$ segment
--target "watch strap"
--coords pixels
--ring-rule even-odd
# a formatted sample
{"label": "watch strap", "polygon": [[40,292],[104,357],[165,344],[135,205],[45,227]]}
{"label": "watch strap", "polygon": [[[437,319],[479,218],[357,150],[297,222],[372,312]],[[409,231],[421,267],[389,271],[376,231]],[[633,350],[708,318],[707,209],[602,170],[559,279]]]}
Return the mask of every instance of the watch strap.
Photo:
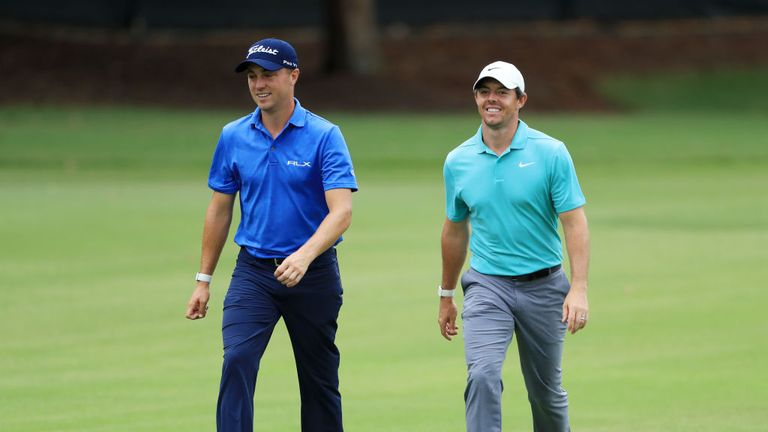
{"label": "watch strap", "polygon": [[455,293],[455,289],[449,290],[444,289],[439,284],[438,289],[438,293],[439,297],[450,297],[450,298],[454,297]]}
{"label": "watch strap", "polygon": [[198,272],[199,273],[196,273],[195,281],[198,282],[205,282],[210,283],[212,279],[212,275],[210,275]]}

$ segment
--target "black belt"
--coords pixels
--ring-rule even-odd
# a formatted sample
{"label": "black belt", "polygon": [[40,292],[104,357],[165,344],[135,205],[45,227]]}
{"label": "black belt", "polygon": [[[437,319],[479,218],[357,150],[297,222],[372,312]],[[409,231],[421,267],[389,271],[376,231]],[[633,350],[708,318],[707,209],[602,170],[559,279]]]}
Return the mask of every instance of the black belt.
{"label": "black belt", "polygon": [[[282,264],[287,257],[271,258],[261,258],[250,255],[247,251],[245,247],[241,247],[241,251],[240,253],[247,257],[247,261],[276,268]],[[335,261],[336,252],[334,246],[319,255],[310,265],[309,268],[320,266],[324,266],[331,262]]]}
{"label": "black belt", "polygon": [[562,266],[559,264],[552,267],[543,269],[538,271],[527,274],[514,276],[508,276],[505,278],[515,281],[527,282],[542,278],[558,271]]}
{"label": "black belt", "polygon": [[253,257],[252,260],[257,262],[276,267],[280,266],[286,258],[259,258]]}

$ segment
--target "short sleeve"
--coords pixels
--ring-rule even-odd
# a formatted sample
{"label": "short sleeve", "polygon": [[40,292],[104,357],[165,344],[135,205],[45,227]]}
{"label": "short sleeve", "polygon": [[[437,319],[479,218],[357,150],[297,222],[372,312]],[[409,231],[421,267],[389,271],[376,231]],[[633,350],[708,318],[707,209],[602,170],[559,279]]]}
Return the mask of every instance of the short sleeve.
{"label": "short sleeve", "polygon": [[551,185],[551,196],[553,205],[558,214],[575,209],[584,205],[586,201],[580,186],[572,159],[564,144],[560,145],[555,152],[552,166]]}
{"label": "short sleeve", "polygon": [[457,189],[454,178],[446,161],[443,170],[445,187],[446,203],[446,217],[453,222],[459,222],[466,219],[469,213],[469,210],[466,204],[458,195]]}
{"label": "short sleeve", "polygon": [[352,190],[353,192],[358,190],[352,162],[347,146],[339,128],[335,125],[328,133],[323,147],[322,160],[322,177],[324,190],[347,188]]}
{"label": "short sleeve", "polygon": [[214,153],[209,175],[208,184],[211,189],[215,191],[227,194],[235,194],[240,188],[240,184],[239,177],[231,161],[232,157],[228,142],[225,138],[225,132],[222,133]]}

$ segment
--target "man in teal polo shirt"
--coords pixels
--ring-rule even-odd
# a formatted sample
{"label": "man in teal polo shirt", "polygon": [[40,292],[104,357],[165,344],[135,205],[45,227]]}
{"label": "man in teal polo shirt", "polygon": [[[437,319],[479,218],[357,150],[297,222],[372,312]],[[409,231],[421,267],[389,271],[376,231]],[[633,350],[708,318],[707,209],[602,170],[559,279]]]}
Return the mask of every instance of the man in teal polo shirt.
{"label": "man in teal polo shirt", "polygon": [[[523,76],[513,64],[499,61],[484,67],[474,85],[474,97],[482,122],[479,132],[448,154],[444,167],[447,218],[442,231],[442,276],[438,322],[442,336],[449,340],[458,333],[454,292],[469,247],[472,252],[469,270],[460,278],[465,298],[462,314],[468,377],[465,394],[467,432],[501,432],[501,370],[512,336],[516,336],[521,367],[533,415],[533,430],[549,432],[569,431],[567,392],[562,388],[561,358],[566,330],[575,333],[586,326],[588,318],[587,283],[589,248],[587,221],[583,208],[585,202],[571,158],[563,143],[529,127],[519,119],[519,111],[527,101]],[[558,220],[562,223],[571,270],[570,284],[561,266],[562,246],[557,230]]]}

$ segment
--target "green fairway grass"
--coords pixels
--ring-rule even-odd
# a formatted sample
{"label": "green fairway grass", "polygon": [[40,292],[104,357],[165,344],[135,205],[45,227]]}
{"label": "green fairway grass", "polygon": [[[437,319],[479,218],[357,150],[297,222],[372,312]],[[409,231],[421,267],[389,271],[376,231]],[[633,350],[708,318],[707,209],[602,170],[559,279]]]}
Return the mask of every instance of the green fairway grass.
{"label": "green fairway grass", "polygon": [[[206,185],[208,164],[222,125],[243,113],[124,108],[0,107],[0,273],[2,280],[0,308],[0,432],[214,431],[215,409],[221,360],[221,305],[237,249],[228,243],[212,283],[211,309],[206,320],[190,322],[183,315],[198,266],[202,220],[210,193]],[[567,142],[587,197],[593,250],[590,283],[591,322],[584,332],[567,336],[564,368],[574,430],[601,432],[642,431],[762,431],[768,422],[767,322],[764,317],[768,253],[768,126],[764,112],[678,110],[610,115],[524,115],[528,124]],[[440,280],[439,234],[444,216],[441,171],[445,154],[477,130],[476,115],[327,114],[342,128],[356,165],[361,190],[354,196],[354,221],[339,249],[345,292],[337,343],[342,351],[341,382],[346,430],[356,432],[463,431],[464,362],[461,336],[449,344],[440,337],[436,323],[436,287]],[[255,401],[256,432],[299,431],[299,395],[290,343],[281,323],[262,362]],[[529,409],[513,345],[504,370],[504,431],[531,431]]]}

